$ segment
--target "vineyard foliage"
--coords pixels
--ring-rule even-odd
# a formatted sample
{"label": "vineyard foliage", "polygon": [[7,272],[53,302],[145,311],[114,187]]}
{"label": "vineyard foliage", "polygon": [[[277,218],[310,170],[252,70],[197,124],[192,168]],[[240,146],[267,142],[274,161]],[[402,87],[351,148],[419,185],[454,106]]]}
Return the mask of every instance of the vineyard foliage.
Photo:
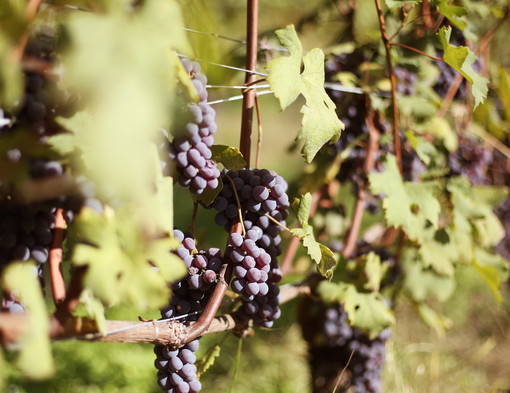
{"label": "vineyard foliage", "polygon": [[[302,169],[289,184],[258,158],[265,148],[261,128],[271,122],[256,103],[254,112],[265,119],[253,128],[252,147],[213,144],[213,136],[240,135],[236,130],[215,129],[214,114],[234,89],[219,93],[215,86],[243,84],[240,70],[227,77],[223,65],[245,69],[242,43],[243,56],[226,57],[232,64],[219,64],[199,47],[199,35],[212,46],[219,38],[188,21],[201,20],[194,6],[174,0],[22,0],[0,1],[0,288],[4,298],[0,315],[0,334],[7,328],[1,321],[17,307],[28,316],[20,341],[0,352],[0,389],[3,383],[2,362],[13,361],[27,379],[42,380],[55,374],[50,333],[51,316],[71,320],[78,316],[93,320],[99,334],[107,334],[105,313],[112,307],[129,307],[133,318],[162,309],[162,317],[197,321],[189,312],[201,313],[217,291],[215,285],[233,274],[232,290],[221,295],[235,300],[220,311],[253,320],[255,325],[270,328],[279,315],[278,296],[282,273],[290,273],[286,288],[304,281],[322,305],[310,304],[300,323],[306,325],[315,312],[328,313],[324,307],[334,307],[334,319],[350,326],[348,342],[364,337],[366,351],[379,351],[396,323],[394,308],[401,297],[409,299],[420,317],[441,335],[448,329],[447,319],[436,307],[454,294],[458,268],[471,268],[499,302],[510,271],[509,256],[510,67],[489,46],[508,25],[510,3],[502,0],[490,2],[432,0],[341,1],[320,3],[309,18],[259,34],[257,81],[241,91],[260,95],[271,92],[281,112],[297,107],[302,117],[278,132],[292,134],[293,146],[280,146],[303,159]],[[166,372],[169,361],[194,364],[198,341],[192,341],[179,353],[157,345],[160,387],[199,392],[198,375],[220,358],[218,346],[200,369],[189,367],[189,378],[180,371]],[[308,49],[300,40],[307,23],[314,23],[319,31],[323,19],[338,21],[317,48]],[[57,248],[63,249],[60,279],[66,295],[53,302],[51,294],[59,285],[50,269]],[[192,235],[215,238],[225,226],[224,242],[204,251]],[[186,234],[174,230],[174,216],[185,210],[193,213]],[[360,392],[379,392],[367,379],[357,385],[355,373],[351,382]],[[58,214],[65,220],[65,240],[59,245],[56,240]],[[196,220],[197,212],[215,209],[215,223]],[[302,330],[312,347],[318,343],[318,332]],[[295,241],[307,264],[297,264]],[[208,70],[218,69],[208,82],[199,65]]]}

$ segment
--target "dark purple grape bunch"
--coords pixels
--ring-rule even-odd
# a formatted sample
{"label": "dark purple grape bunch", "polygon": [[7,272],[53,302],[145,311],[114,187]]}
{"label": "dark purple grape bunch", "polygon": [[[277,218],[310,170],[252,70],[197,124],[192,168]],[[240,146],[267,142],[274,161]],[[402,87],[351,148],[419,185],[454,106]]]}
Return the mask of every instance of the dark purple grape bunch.
{"label": "dark purple grape bunch", "polygon": [[341,305],[325,309],[324,317],[323,332],[326,338],[326,345],[332,347],[336,347],[338,352],[341,352],[350,357],[350,361],[346,366],[348,370],[352,373],[351,385],[355,387],[357,393],[380,393],[382,390],[381,378],[385,360],[385,346],[386,340],[391,336],[390,329],[386,329],[379,334],[375,339],[371,340],[358,329],[354,328],[349,325],[347,314]]}
{"label": "dark purple grape bunch", "polygon": [[[175,252],[184,262],[188,270],[186,277],[171,286],[173,292],[170,303],[166,308],[162,309],[161,314],[163,318],[175,318],[184,323],[197,320],[200,312],[204,309],[214,289],[216,281],[222,265],[221,253],[219,249],[213,248],[206,250],[197,250],[194,239],[186,235],[179,230],[174,230],[174,237],[181,242],[181,245]],[[201,385],[197,377],[197,369],[195,365],[196,358],[195,354],[199,347],[199,340],[196,339],[176,349],[169,346],[155,346],[154,351],[156,355],[155,365],[158,370],[158,383],[163,392],[178,393],[198,393],[201,389]]]}
{"label": "dark purple grape bunch", "polygon": [[289,200],[287,194],[287,183],[274,172],[263,169],[246,169],[238,171],[226,171],[225,176],[224,187],[212,205],[218,212],[216,216],[216,222],[228,231],[239,218],[239,210],[244,214],[242,220],[246,232],[245,236],[235,233],[230,234],[226,255],[234,265],[234,273],[235,277],[231,285],[233,290],[242,296],[243,304],[239,311],[240,315],[246,318],[253,319],[256,324],[267,327],[271,327],[274,320],[280,316],[278,297],[279,290],[278,283],[282,278],[277,258],[281,253],[281,228],[278,223],[285,225],[285,220],[288,214]]}
{"label": "dark purple grape bunch", "polygon": [[466,176],[474,185],[485,184],[488,182],[487,170],[492,160],[492,152],[474,138],[466,136],[459,137],[459,145],[457,150],[449,155],[449,162],[450,170],[452,175],[461,175]]}
{"label": "dark purple grape bunch", "polygon": [[217,130],[215,119],[215,111],[207,102],[208,95],[206,90],[207,78],[201,71],[199,64],[184,58],[180,60],[188,73],[199,97],[199,102],[188,105],[189,120],[181,129],[177,131],[170,145],[169,159],[175,162],[179,175],[178,180],[181,185],[189,188],[194,194],[201,194],[207,189],[213,189],[218,188],[220,172],[212,158],[211,146],[214,142],[214,134]]}
{"label": "dark purple grape bunch", "polygon": [[33,260],[37,263],[40,274],[43,265],[47,262],[49,254],[49,247],[53,237],[52,229],[54,228],[55,210],[53,207],[43,204],[39,205],[30,205],[22,206],[5,203],[0,208],[0,268],[13,261],[24,261]]}

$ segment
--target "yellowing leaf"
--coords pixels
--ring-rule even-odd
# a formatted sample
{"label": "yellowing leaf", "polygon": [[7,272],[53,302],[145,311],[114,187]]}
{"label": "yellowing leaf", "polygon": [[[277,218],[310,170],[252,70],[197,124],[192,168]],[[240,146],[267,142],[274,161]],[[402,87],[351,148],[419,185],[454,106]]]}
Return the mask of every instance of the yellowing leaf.
{"label": "yellowing leaf", "polygon": [[443,58],[445,62],[451,66],[465,77],[471,85],[471,89],[474,100],[474,109],[487,97],[488,89],[488,80],[480,75],[473,69],[473,65],[477,60],[476,55],[467,47],[463,46],[455,47],[449,43],[452,31],[451,27],[442,27],[438,33],[439,40],[443,48],[444,52]]}
{"label": "yellowing leaf", "polygon": [[[304,96],[305,102],[300,111],[303,115],[302,128],[296,139],[304,142],[302,152],[307,162],[311,162],[321,147],[327,143],[335,142],[339,137],[344,125],[338,118],[335,111],[336,106],[326,93],[324,89],[324,53],[319,49],[313,49],[303,57],[303,50],[293,26],[277,31],[276,34],[281,43],[289,50],[290,56],[276,58],[270,61],[266,67],[269,71],[268,80],[275,95],[279,99],[282,110],[296,100],[300,94]],[[301,73],[301,62],[305,70]]]}

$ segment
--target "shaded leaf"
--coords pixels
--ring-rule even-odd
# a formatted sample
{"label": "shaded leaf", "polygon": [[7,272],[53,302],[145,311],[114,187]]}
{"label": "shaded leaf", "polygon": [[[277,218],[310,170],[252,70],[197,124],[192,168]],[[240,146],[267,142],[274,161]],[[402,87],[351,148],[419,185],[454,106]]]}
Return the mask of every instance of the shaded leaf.
{"label": "shaded leaf", "polygon": [[471,89],[474,100],[474,109],[487,98],[488,89],[488,80],[477,73],[473,68],[473,64],[477,61],[477,57],[468,47],[462,46],[455,47],[449,43],[451,35],[452,29],[451,27],[442,27],[438,33],[439,40],[444,50],[443,60],[464,76],[471,85]]}
{"label": "shaded leaf", "polygon": [[296,213],[299,224],[303,227],[307,224],[308,224],[308,219],[310,211],[312,200],[312,195],[309,193],[304,194],[299,200],[299,202]]}
{"label": "shaded leaf", "polygon": [[212,160],[217,163],[221,163],[226,169],[234,171],[240,170],[246,167],[247,164],[242,154],[239,149],[234,147],[222,145],[212,145],[211,148],[212,156]]}
{"label": "shaded leaf", "polygon": [[19,301],[27,310],[28,326],[23,335],[21,343],[21,347],[17,362],[18,366],[27,377],[33,379],[44,379],[50,377],[55,372],[49,337],[50,324],[45,303],[39,282],[37,276],[37,268],[34,263],[28,262],[10,264],[4,271],[1,282],[4,289],[14,293]]}

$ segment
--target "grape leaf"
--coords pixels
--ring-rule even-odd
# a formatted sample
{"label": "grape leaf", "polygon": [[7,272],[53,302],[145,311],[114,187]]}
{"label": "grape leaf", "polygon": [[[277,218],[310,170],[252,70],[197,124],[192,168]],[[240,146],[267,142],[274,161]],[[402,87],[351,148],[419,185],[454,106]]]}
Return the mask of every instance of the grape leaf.
{"label": "grape leaf", "polygon": [[296,213],[299,224],[303,227],[307,224],[308,224],[308,219],[310,211],[312,200],[312,195],[309,193],[304,194],[299,200],[299,202]]}
{"label": "grape leaf", "polygon": [[371,251],[365,258],[365,265],[364,269],[366,278],[367,276],[367,281],[364,286],[364,289],[375,292],[378,292],[380,288],[380,284],[385,272],[384,268],[379,255]]}
{"label": "grape leaf", "polygon": [[501,303],[503,299],[501,292],[501,285],[508,280],[510,271],[509,270],[508,261],[498,255],[490,253],[478,247],[475,249],[475,259],[473,262],[473,267],[487,284],[488,285],[496,300]]}
{"label": "grape leaf", "polygon": [[371,173],[369,176],[371,193],[376,194],[384,194],[383,203],[386,220],[389,226],[401,227],[411,239],[416,240],[422,239],[425,233],[425,229],[430,227],[437,228],[440,210],[440,204],[435,194],[437,185],[432,182],[415,183],[403,181],[397,166],[396,160],[393,155],[387,155],[385,162],[385,171],[378,173]]}
{"label": "grape leaf", "polygon": [[74,119],[69,119],[66,125],[75,134],[82,153],[79,170],[97,185],[97,193],[124,200],[133,201],[139,204],[147,203],[146,197],[152,193],[150,179],[154,176],[152,164],[147,158],[150,153],[151,145],[156,142],[160,129],[168,126],[171,122],[172,107],[176,100],[176,81],[179,76],[179,58],[171,49],[189,52],[180,10],[176,1],[156,0],[145,2],[134,12],[128,12],[120,5],[109,6],[105,15],[85,12],[71,13],[64,23],[70,43],[69,50],[63,53],[62,60],[66,71],[61,82],[75,94],[88,99],[84,101],[84,112],[89,113],[88,117],[76,115]]}
{"label": "grape leaf", "polygon": [[461,18],[468,14],[467,10],[465,7],[448,4],[448,0],[436,0],[431,3],[436,6],[440,14],[441,14],[451,21],[453,25],[460,29],[460,30],[464,30],[466,26],[466,21]]}
{"label": "grape leaf", "polygon": [[[278,39],[290,52],[290,56],[275,58],[266,65],[269,73],[267,78],[274,93],[278,99],[282,110],[296,100],[301,93],[305,99],[305,103],[300,110],[303,115],[302,127],[296,139],[304,142],[302,152],[307,162],[311,162],[321,147],[329,142],[333,143],[338,139],[344,126],[337,116],[335,110],[336,106],[326,93],[324,89],[324,53],[319,49],[313,49],[303,57],[303,49],[293,26],[289,26],[276,32]],[[301,63],[303,63],[303,71],[301,74]]]}
{"label": "grape leaf", "polygon": [[380,332],[394,323],[394,317],[386,302],[380,293],[376,292],[372,292],[366,293],[358,292],[353,284],[343,283],[334,283],[327,281],[322,281],[318,287],[318,292],[321,298],[326,302],[330,303],[337,302],[343,304],[344,308],[348,315],[349,321],[351,325],[367,333],[371,339],[375,338]]}
{"label": "grape leaf", "polygon": [[353,18],[353,33],[356,43],[360,46],[367,44],[374,44],[380,40],[381,34],[378,16],[377,9],[373,0],[357,0]]}
{"label": "grape leaf", "polygon": [[452,321],[444,316],[439,314],[424,303],[421,303],[418,308],[419,315],[426,324],[430,327],[434,329],[440,338],[445,336],[446,330],[452,326]]}
{"label": "grape leaf", "polygon": [[211,148],[212,156],[212,160],[217,163],[221,163],[226,169],[234,171],[240,170],[246,167],[247,164],[242,154],[239,149],[234,147],[222,145],[212,145]]}
{"label": "grape leaf", "polygon": [[34,263],[28,262],[10,264],[5,270],[1,279],[1,284],[5,290],[15,293],[20,302],[27,310],[28,326],[25,330],[22,340],[20,352],[17,361],[18,366],[27,377],[34,379],[44,379],[50,377],[54,372],[54,365],[51,353],[51,344],[49,338],[50,323],[49,321],[46,307],[40,285],[36,273],[37,269]]}
{"label": "grape leaf", "polygon": [[455,47],[449,43],[451,35],[452,29],[453,28],[444,26],[438,32],[439,39],[444,51],[443,60],[461,74],[471,85],[471,91],[474,98],[474,109],[487,98],[488,89],[488,80],[477,73],[473,68],[473,64],[477,61],[477,57],[468,47],[462,46]]}
{"label": "grape leaf", "polygon": [[221,345],[214,345],[213,347],[209,348],[209,350],[202,356],[200,358],[197,362],[197,375],[199,376],[206,372],[211,366],[213,366],[216,360],[221,354]]}
{"label": "grape leaf", "polygon": [[402,260],[402,264],[404,271],[403,289],[410,294],[411,298],[417,302],[421,302],[425,300],[430,296],[437,298],[441,302],[445,301],[452,295],[455,288],[455,281],[454,276],[448,276],[440,275],[430,269],[424,268],[424,263],[421,257],[415,249],[408,249],[403,253]]}
{"label": "grape leaf", "polygon": [[419,3],[421,3],[422,0],[385,0],[386,4],[388,8],[392,8],[401,7],[405,5],[413,5],[413,6]]}
{"label": "grape leaf", "polygon": [[293,235],[299,237],[302,241],[303,245],[307,250],[308,255],[310,256],[312,260],[318,264],[320,263],[322,255],[319,243],[315,239],[313,231],[313,226],[307,225],[302,228],[295,228],[291,230]]}
{"label": "grape leaf", "polygon": [[314,262],[318,265],[317,267],[320,273],[324,276],[330,278],[333,273],[333,269],[337,263],[336,259],[332,251],[324,245],[316,241],[313,231],[313,227],[307,223],[301,228],[297,228],[291,229],[291,232],[294,236],[299,237],[307,251],[308,254]]}
{"label": "grape leaf", "polygon": [[136,222],[137,218],[132,209],[117,209],[116,214],[106,214],[100,215],[91,209],[85,207],[75,219],[71,228],[78,242],[73,250],[72,262],[78,266],[88,266],[84,282],[86,288],[90,288],[93,294],[107,305],[111,305],[124,303],[133,306],[139,310],[152,309],[162,307],[168,300],[170,294],[167,286],[167,282],[175,281],[183,276],[186,270],[184,265],[180,259],[168,251],[176,247],[175,239],[167,237],[147,240]]}

